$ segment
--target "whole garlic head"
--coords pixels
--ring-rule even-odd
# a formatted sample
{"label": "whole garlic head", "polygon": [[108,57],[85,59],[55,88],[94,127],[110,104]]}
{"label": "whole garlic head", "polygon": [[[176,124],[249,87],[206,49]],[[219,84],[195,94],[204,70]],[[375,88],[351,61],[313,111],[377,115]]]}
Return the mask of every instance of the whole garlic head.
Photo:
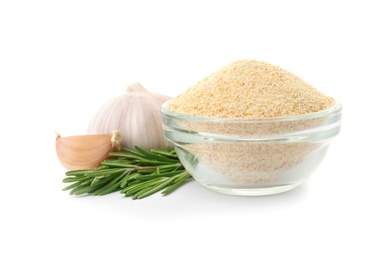
{"label": "whole garlic head", "polygon": [[162,149],[170,145],[163,135],[160,110],[163,103],[172,97],[164,95],[148,92],[140,83],[136,83],[127,87],[127,93],[112,99],[103,105],[93,118],[88,127],[88,134],[107,134],[117,129],[122,137],[122,146],[132,148],[135,146],[139,146],[145,149]]}

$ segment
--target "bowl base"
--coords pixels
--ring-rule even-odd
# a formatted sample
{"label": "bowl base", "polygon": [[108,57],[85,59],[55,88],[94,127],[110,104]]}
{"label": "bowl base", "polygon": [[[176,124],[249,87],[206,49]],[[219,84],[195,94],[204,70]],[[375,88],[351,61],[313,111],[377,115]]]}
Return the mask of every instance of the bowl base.
{"label": "bowl base", "polygon": [[297,187],[303,183],[301,182],[296,182],[298,183],[293,183],[285,184],[277,186],[267,186],[251,188],[226,187],[212,185],[206,184],[201,184],[204,186],[214,191],[225,194],[241,196],[264,196],[277,194],[289,191]]}

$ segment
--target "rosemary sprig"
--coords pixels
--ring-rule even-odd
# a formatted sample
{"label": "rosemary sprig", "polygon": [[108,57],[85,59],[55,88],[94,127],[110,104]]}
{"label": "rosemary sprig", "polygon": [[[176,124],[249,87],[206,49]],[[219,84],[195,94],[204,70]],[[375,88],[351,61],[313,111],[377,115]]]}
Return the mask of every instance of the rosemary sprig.
{"label": "rosemary sprig", "polygon": [[191,175],[187,172],[179,160],[174,149],[168,148],[165,150],[153,149],[148,151],[137,146],[133,149],[125,148],[120,152],[114,152],[110,153],[110,158],[102,162],[102,166],[100,168],[88,170],[75,170],[66,172],[67,177],[63,179],[63,183],[73,183],[62,190],[70,190],[70,195],[75,195],[90,194],[96,196],[102,196],[117,191],[124,195],[133,199],[141,199],[147,197],[160,191],[162,195],[167,195],[174,191],[188,180],[191,179]]}

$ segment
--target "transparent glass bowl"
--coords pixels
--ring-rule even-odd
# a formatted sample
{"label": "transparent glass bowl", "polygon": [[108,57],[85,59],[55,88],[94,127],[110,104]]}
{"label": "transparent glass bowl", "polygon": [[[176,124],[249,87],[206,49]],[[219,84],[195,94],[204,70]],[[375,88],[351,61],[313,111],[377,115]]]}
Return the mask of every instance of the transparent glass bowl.
{"label": "transparent glass bowl", "polygon": [[340,131],[342,107],[340,103],[336,103],[330,108],[319,112],[296,116],[282,117],[271,119],[233,119],[198,117],[175,112],[167,108],[169,100],[161,107],[163,129],[165,138],[173,144],[181,162],[197,182],[215,191],[228,194],[250,196],[271,195],[291,190],[306,181],[322,161],[327,151],[329,143]]}

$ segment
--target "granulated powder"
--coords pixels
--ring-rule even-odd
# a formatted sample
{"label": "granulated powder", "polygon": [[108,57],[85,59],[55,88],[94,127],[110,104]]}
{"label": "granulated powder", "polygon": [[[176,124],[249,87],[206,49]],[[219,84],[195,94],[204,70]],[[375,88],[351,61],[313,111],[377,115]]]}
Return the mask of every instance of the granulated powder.
{"label": "granulated powder", "polygon": [[190,115],[204,117],[231,118],[272,118],[286,116],[300,115],[320,111],[332,106],[333,100],[320,92],[291,72],[265,62],[254,60],[241,60],[232,63],[215,72],[172,100],[168,105],[168,108],[174,111]]}
{"label": "granulated powder", "polygon": [[[265,62],[253,60],[241,60],[230,64],[215,72],[169,102],[167,107],[176,112],[194,116],[233,119],[255,119],[254,123],[228,122],[199,122],[180,120],[176,122],[183,127],[192,131],[239,136],[268,136],[295,132],[311,128],[321,124],[321,118],[290,121],[274,121],[268,122],[260,121],[256,119],[273,119],[281,117],[300,115],[321,111],[331,107],[334,103],[333,99],[323,94],[291,72]],[[200,163],[215,172],[226,176],[227,180],[235,184],[270,184],[285,181],[291,178],[286,176],[284,181],[282,176],[291,169],[305,161],[314,151],[314,155],[323,148],[319,143],[305,142],[240,142],[231,143],[201,143],[185,144],[181,147],[194,155]]]}
{"label": "granulated powder", "polygon": [[[274,143],[252,144],[246,143],[222,144],[191,144],[184,146],[188,151],[197,156],[198,160],[212,170],[216,172],[220,172],[227,176],[229,181],[240,184],[251,184],[272,183],[280,180],[280,177],[289,169],[303,162],[304,158],[310,153],[320,148],[320,145],[316,143]],[[286,179],[290,179],[290,176],[286,176]],[[294,179],[299,177],[295,175]]]}

